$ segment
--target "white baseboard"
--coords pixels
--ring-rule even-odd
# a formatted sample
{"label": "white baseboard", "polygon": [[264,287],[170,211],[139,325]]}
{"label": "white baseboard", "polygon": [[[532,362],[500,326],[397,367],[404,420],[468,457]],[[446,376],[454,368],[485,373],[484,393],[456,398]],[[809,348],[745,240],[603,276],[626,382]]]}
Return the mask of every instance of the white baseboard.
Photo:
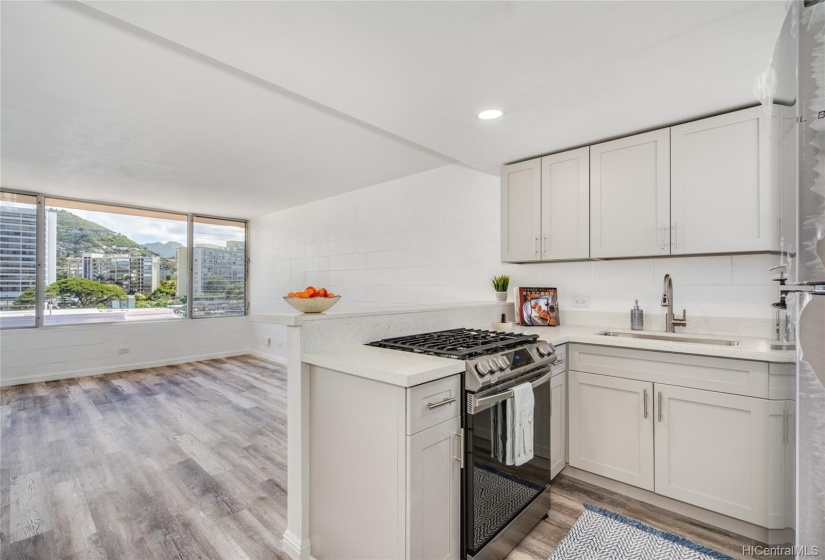
{"label": "white baseboard", "polygon": [[254,353],[245,349],[239,351],[192,355],[184,357],[164,360],[139,362],[98,368],[86,369],[29,376],[21,376],[8,378],[0,375],[0,385],[1,387],[41,382],[114,373],[180,364],[199,361],[245,355]]}
{"label": "white baseboard", "polygon": [[734,533],[768,544],[776,544],[781,543],[787,531],[783,530],[771,530],[676,500],[639,488],[632,486],[572,467],[568,465],[560,473],[565,475],[621,494],[685,516]]}
{"label": "white baseboard", "polygon": [[303,541],[287,529],[283,534],[282,543],[282,550],[294,560],[315,560],[311,555],[311,547],[309,539]]}
{"label": "white baseboard", "polygon": [[245,353],[251,355],[257,358],[276,364],[286,366],[287,364],[287,358],[285,357],[275,355],[260,351],[261,350],[250,350]]}

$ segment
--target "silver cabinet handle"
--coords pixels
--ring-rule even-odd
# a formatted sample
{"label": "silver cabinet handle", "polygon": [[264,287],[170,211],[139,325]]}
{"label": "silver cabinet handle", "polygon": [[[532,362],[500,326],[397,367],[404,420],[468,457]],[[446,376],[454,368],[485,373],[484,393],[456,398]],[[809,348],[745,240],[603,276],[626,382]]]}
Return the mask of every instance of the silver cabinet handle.
{"label": "silver cabinet handle", "polygon": [[788,444],[788,425],[789,415],[787,410],[783,412],[783,444]]}
{"label": "silver cabinet handle", "polygon": [[562,365],[566,363],[566,361],[563,357],[562,359],[557,359],[557,361],[552,365],[555,366]]}
{"label": "silver cabinet handle", "polygon": [[666,247],[665,238],[665,225],[663,222],[661,225],[661,248],[663,251]]}
{"label": "silver cabinet handle", "polygon": [[663,400],[661,391],[659,392],[658,393],[658,422],[662,422],[662,416]]}
{"label": "silver cabinet handle", "polygon": [[648,417],[648,394],[647,389],[644,389],[643,394],[644,408],[643,406],[644,414],[644,418],[647,419]]}
{"label": "silver cabinet handle", "polygon": [[539,236],[536,236],[535,239],[535,255],[538,256],[539,254]]}
{"label": "silver cabinet handle", "polygon": [[543,255],[546,255],[547,251],[546,247],[547,241],[547,236],[543,237],[542,252]]}
{"label": "silver cabinet handle", "polygon": [[462,427],[456,434],[459,439],[459,451],[458,456],[454,457],[455,460],[459,461],[460,469],[465,469],[464,460],[465,451],[464,448],[464,430]]}
{"label": "silver cabinet handle", "polygon": [[447,397],[441,401],[434,403],[428,403],[428,409],[432,410],[439,407],[449,404],[456,401],[456,397]]}
{"label": "silver cabinet handle", "polygon": [[678,222],[674,222],[673,229],[674,235],[674,239],[675,243],[674,244],[674,248],[677,249],[679,248],[678,237]]}

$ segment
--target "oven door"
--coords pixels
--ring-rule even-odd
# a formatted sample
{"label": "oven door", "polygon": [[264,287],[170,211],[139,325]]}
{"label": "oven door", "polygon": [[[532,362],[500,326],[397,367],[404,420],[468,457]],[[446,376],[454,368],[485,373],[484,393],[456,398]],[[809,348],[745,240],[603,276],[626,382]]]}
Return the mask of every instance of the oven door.
{"label": "oven door", "polygon": [[[537,368],[499,386],[466,396],[465,421],[466,444],[464,494],[464,541],[467,559],[504,558],[549,510],[549,485],[551,477],[550,442],[551,371],[549,365]],[[511,388],[527,381],[533,385],[535,403],[534,424],[533,459],[519,466],[508,465],[493,452],[493,411],[502,403],[506,406],[513,404]]]}

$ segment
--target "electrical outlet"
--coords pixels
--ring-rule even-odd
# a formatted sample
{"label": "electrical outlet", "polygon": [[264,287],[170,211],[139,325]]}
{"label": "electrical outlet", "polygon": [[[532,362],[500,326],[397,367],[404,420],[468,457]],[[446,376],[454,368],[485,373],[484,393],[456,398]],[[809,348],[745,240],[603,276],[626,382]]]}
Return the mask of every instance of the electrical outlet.
{"label": "electrical outlet", "polygon": [[267,347],[271,346],[272,341],[271,337],[265,337],[264,340],[264,345]]}
{"label": "electrical outlet", "polygon": [[120,347],[118,351],[118,354],[122,355],[129,354],[130,352],[130,348],[128,347]]}
{"label": "electrical outlet", "polygon": [[573,295],[573,303],[572,307],[577,308],[590,308],[590,300],[589,296],[585,295]]}

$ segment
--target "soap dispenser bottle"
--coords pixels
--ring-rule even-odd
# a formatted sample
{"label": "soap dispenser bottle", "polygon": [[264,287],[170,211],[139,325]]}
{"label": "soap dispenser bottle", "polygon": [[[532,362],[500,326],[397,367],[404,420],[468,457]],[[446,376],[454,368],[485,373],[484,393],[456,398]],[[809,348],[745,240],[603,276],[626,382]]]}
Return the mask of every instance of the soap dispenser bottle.
{"label": "soap dispenser bottle", "polygon": [[644,327],[644,323],[643,310],[639,309],[638,299],[635,302],[635,307],[631,309],[631,329],[641,331]]}

